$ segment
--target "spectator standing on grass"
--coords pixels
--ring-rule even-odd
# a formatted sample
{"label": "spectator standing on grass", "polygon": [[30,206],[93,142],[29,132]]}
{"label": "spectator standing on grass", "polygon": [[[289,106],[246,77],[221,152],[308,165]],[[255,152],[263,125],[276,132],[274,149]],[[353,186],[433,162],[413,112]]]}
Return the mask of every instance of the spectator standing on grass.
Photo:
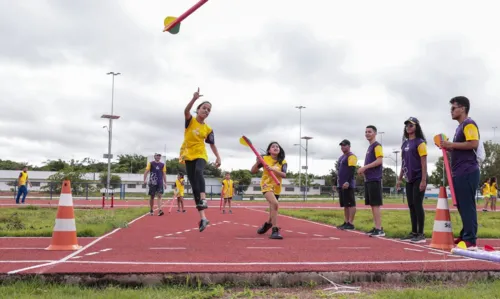
{"label": "spectator standing on grass", "polygon": [[451,109],[451,118],[459,123],[454,135],[453,142],[445,140],[441,141],[441,148],[447,149],[451,154],[451,166],[452,178],[456,196],[457,206],[462,222],[463,226],[459,236],[455,241],[455,245],[464,240],[468,250],[473,250],[477,249],[476,243],[478,226],[477,217],[476,202],[475,198],[477,189],[479,185],[480,174],[479,165],[475,151],[478,150],[480,135],[477,123],[468,116],[470,109],[470,103],[469,99],[463,96],[458,96],[450,99]]}
{"label": "spectator standing on grass", "polygon": [[28,179],[28,167],[24,166],[18,177],[18,191],[16,199],[16,204],[19,204],[19,201],[22,194],[22,199],[21,203],[23,204],[25,203],[25,199],[28,193],[27,183],[28,184],[29,184],[31,188],[32,186],[31,182]]}
{"label": "spectator standing on grass", "polygon": [[404,175],[406,182],[406,188],[407,200],[410,216],[412,226],[412,230],[408,236],[402,238],[402,241],[409,241],[415,243],[425,243],[426,239],[424,234],[425,212],[423,206],[423,202],[427,185],[427,149],[426,140],[419,122],[417,118],[411,117],[403,123],[405,124],[401,149],[402,165],[396,187],[399,190]]}
{"label": "spectator standing on grass", "polygon": [[343,154],[338,161],[338,170],[337,187],[339,195],[339,200],[340,206],[344,208],[344,223],[336,227],[339,229],[351,230],[355,229],[353,224],[356,211],[355,192],[355,176],[357,161],[357,157],[351,151],[351,145],[350,141],[345,139],[340,144]]}

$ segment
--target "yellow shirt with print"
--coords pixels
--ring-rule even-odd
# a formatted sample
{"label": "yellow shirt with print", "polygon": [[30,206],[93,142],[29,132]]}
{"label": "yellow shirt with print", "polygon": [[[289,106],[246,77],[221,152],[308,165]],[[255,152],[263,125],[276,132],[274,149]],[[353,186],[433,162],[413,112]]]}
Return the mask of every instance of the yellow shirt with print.
{"label": "yellow shirt with print", "polygon": [[27,172],[24,172],[24,171],[20,173],[18,180],[18,186],[22,186],[27,184],[28,176]]}
{"label": "yellow shirt with print", "polygon": [[225,179],[222,181],[223,189],[224,198],[228,198],[233,197],[233,180],[227,180]]}
{"label": "yellow shirt with print", "polygon": [[[272,191],[275,195],[279,195],[281,192],[282,177],[275,175],[281,185],[278,185],[275,183],[268,170],[264,168],[262,176],[260,186],[261,184],[261,190],[263,193]],[[263,159],[267,165],[280,171],[286,172],[287,163],[285,159],[280,165],[277,160],[273,159],[271,155],[267,155],[263,157]],[[263,167],[260,163],[258,167]]]}
{"label": "yellow shirt with print", "polygon": [[488,183],[484,183],[482,191],[483,196],[488,197],[489,197],[490,193],[490,185]]}
{"label": "yellow shirt with print", "polygon": [[195,117],[191,117],[189,120],[185,120],[187,125],[185,130],[183,146],[181,148],[180,161],[191,161],[200,158],[205,159],[208,163],[208,157],[205,145],[205,142],[209,143],[208,137],[213,131],[211,127],[205,123],[206,124],[202,124],[197,121]]}
{"label": "yellow shirt with print", "polygon": [[183,198],[184,194],[184,183],[183,185],[184,179],[177,179],[176,182],[175,182],[178,195],[178,196],[182,196]]}
{"label": "yellow shirt with print", "polygon": [[495,197],[497,196],[497,183],[495,182],[494,184],[493,182],[490,186],[490,196]]}

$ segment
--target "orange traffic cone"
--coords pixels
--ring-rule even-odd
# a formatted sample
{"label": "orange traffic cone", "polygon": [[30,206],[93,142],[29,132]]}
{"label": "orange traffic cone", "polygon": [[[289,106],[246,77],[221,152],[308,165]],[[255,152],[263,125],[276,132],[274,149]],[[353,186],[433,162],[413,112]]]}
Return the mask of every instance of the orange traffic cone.
{"label": "orange traffic cone", "polygon": [[439,193],[433,230],[432,239],[430,246],[432,248],[444,250],[451,250],[454,246],[452,227],[449,208],[448,204],[447,195],[445,187],[441,186]]}
{"label": "orange traffic cone", "polygon": [[48,250],[59,250],[63,251],[68,250],[77,250],[83,247],[77,244],[77,237],[76,228],[71,190],[71,185],[69,180],[63,180],[62,189],[58,207],[58,210],[53,231],[52,240],[51,245],[45,249]]}

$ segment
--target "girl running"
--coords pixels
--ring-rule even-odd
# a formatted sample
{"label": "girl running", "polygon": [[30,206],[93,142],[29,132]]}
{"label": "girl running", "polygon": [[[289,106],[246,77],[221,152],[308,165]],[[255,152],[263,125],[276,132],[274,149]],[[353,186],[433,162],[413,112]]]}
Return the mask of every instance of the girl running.
{"label": "girl running", "polygon": [[179,173],[178,175],[175,183],[176,187],[176,192],[177,204],[178,208],[177,212],[179,212],[182,210],[183,213],[187,212],[186,211],[184,208],[183,198],[184,194],[184,175],[183,173]]}
{"label": "girl running", "polygon": [[213,129],[204,122],[211,112],[212,105],[207,100],[199,104],[196,109],[196,117],[193,117],[190,112],[196,100],[203,96],[199,92],[199,88],[193,95],[193,97],[184,110],[185,122],[184,142],[181,148],[181,156],[180,160],[185,163],[189,182],[192,188],[194,199],[196,203],[196,207],[200,214],[199,231],[203,232],[209,223],[204,210],[208,208],[206,201],[205,182],[203,174],[205,166],[208,161],[207,151],[204,143],[208,143],[216,157],[215,168],[221,166],[221,161],[216,145],[215,147],[214,133]]}
{"label": "girl running", "polygon": [[[281,190],[281,186],[282,178],[286,178],[287,164],[285,157],[285,153],[281,146],[276,142],[271,142],[268,146],[266,152],[267,154],[262,157],[265,162],[268,166],[263,171],[260,186],[261,184],[261,189],[266,199],[269,203],[270,212],[268,221],[264,223],[262,227],[257,230],[257,234],[263,234],[272,228],[272,233],[270,237],[272,239],[283,239],[279,232],[280,230],[277,226],[278,205],[278,201]],[[258,173],[259,169],[263,166],[257,158],[257,162],[252,166],[251,171],[253,174]],[[270,171],[274,172],[281,185],[276,185],[270,174]]]}
{"label": "girl running", "polygon": [[399,191],[403,176],[405,176],[406,182],[406,191],[412,226],[412,232],[406,237],[402,238],[402,241],[409,241],[415,243],[426,243],[424,232],[425,214],[423,206],[424,195],[427,185],[427,150],[426,141],[418,119],[411,117],[404,122],[405,126],[403,137],[403,143],[401,148],[402,156],[402,165],[396,187]]}
{"label": "girl running", "polygon": [[497,192],[498,188],[497,189],[496,177],[492,177],[490,181],[490,201],[491,209],[492,211],[496,211]]}
{"label": "girl running", "polygon": [[482,193],[485,203],[484,207],[483,207],[482,211],[485,212],[487,211],[488,205],[490,201],[490,193],[491,195],[490,188],[490,179],[488,178],[484,183],[481,189],[482,189]]}

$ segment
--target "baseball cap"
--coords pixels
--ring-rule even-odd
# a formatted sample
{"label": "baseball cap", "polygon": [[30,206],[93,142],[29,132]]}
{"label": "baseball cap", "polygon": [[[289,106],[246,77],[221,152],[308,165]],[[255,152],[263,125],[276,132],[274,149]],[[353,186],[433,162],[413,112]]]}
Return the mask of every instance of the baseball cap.
{"label": "baseball cap", "polygon": [[349,145],[350,147],[351,144],[349,140],[345,139],[343,140],[338,144],[341,145]]}
{"label": "baseball cap", "polygon": [[409,122],[413,124],[419,124],[419,120],[417,118],[413,117],[410,117],[403,123],[406,124]]}

